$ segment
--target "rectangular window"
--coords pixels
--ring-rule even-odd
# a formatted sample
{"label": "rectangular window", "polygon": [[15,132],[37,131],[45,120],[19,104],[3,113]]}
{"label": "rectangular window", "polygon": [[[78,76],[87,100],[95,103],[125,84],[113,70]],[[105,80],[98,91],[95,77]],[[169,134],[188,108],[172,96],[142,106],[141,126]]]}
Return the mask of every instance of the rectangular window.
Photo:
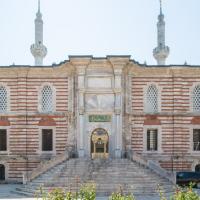
{"label": "rectangular window", "polygon": [[158,149],[158,130],[156,129],[148,129],[147,132],[147,151],[157,151]]}
{"label": "rectangular window", "polygon": [[200,151],[200,129],[194,129],[193,132],[193,150],[196,151]]}
{"label": "rectangular window", "polygon": [[53,151],[53,130],[51,129],[43,129],[42,132],[42,151]]}
{"label": "rectangular window", "polygon": [[0,132],[0,151],[7,151],[7,130],[5,129],[1,129]]}

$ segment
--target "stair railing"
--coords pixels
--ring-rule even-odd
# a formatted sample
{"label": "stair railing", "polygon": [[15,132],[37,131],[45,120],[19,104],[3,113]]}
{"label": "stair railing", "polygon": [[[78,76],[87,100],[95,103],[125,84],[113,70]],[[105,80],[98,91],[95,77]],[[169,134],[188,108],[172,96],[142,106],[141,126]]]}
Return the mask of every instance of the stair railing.
{"label": "stair railing", "polygon": [[160,164],[152,160],[146,160],[146,159],[142,157],[143,156],[131,150],[127,152],[127,158],[139,164],[140,165],[141,165],[148,168],[154,172],[158,175],[164,178],[165,178],[170,182],[174,184],[176,184],[176,172],[171,172],[166,170],[160,166]]}
{"label": "stair railing", "polygon": [[23,176],[23,184],[26,184],[36,178],[40,175],[44,173],[52,168],[57,165],[60,164],[66,160],[70,159],[69,158],[69,152],[65,152],[62,154],[58,155],[47,161],[43,161],[38,165],[39,166],[32,171],[27,173],[24,173]]}

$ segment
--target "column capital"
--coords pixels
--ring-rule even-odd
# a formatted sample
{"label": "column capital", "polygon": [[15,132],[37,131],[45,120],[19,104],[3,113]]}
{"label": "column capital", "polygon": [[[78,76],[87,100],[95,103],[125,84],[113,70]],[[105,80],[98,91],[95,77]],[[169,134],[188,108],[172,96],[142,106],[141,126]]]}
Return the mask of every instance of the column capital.
{"label": "column capital", "polygon": [[108,60],[109,60],[113,67],[114,73],[117,74],[121,74],[124,67],[128,64],[130,60],[130,56],[108,56]]}
{"label": "column capital", "polygon": [[115,114],[118,115],[122,114],[121,113],[121,109],[120,108],[116,108],[115,110]]}
{"label": "column capital", "polygon": [[79,110],[79,115],[84,115],[85,111],[84,107],[80,107]]}
{"label": "column capital", "polygon": [[122,91],[122,88],[114,88],[113,91],[115,94],[116,95],[121,95]]}
{"label": "column capital", "polygon": [[92,59],[92,57],[90,56],[69,56],[70,63],[74,66],[75,66],[77,73],[78,74],[85,74],[85,70],[86,68],[90,63]]}

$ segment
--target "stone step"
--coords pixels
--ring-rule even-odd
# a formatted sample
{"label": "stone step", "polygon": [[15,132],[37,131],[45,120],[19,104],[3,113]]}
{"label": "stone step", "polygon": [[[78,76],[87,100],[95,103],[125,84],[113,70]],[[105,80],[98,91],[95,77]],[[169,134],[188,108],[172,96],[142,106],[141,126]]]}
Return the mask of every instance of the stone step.
{"label": "stone step", "polygon": [[[146,192],[151,193],[156,193],[157,188],[155,187],[151,187],[147,188],[141,187],[135,188],[125,187],[121,186],[121,190],[119,185],[115,185],[111,187],[97,187],[96,191],[97,193],[104,192],[109,192],[120,191],[120,190],[124,192],[138,193],[142,193]],[[32,188],[20,188],[22,189],[18,189],[18,191],[22,191],[31,194],[31,193],[36,195],[36,193],[39,194],[39,189],[37,190],[36,188],[36,190]],[[62,189],[67,192],[68,191],[78,191],[80,189],[80,185],[79,187],[64,187],[60,186],[59,188]],[[172,190],[172,188],[170,187],[163,187],[163,191],[171,192]],[[52,189],[51,187],[44,187],[43,190],[44,192],[49,191],[53,190]]]}
{"label": "stone step", "polygon": [[96,183],[97,190],[97,194],[110,194],[120,188],[120,184],[123,188],[123,192],[133,192],[137,194],[145,193],[146,194],[151,194],[156,193],[155,188],[157,188],[157,182],[167,191],[172,191],[172,186],[165,178],[161,178],[150,170],[139,165],[126,159],[108,160],[99,160],[77,159],[71,159],[60,164],[54,167],[38,177],[34,180],[25,186],[19,189],[18,192],[30,193],[34,194],[42,184],[44,189],[44,190],[48,191],[52,188],[58,187],[67,190],[76,191],[80,188],[81,184],[92,181],[92,182]]}
{"label": "stone step", "polygon": [[[129,181],[127,180],[132,180],[132,182],[135,181],[144,182],[148,181],[153,182],[169,182],[163,179],[160,179],[155,177],[155,178],[144,177],[136,176],[137,177],[123,176],[116,175],[114,176],[109,176],[109,180],[106,176],[92,176],[92,180],[97,181],[99,181],[107,179],[108,181],[111,180],[125,180]],[[66,180],[69,178],[63,178],[63,180],[66,179]]]}

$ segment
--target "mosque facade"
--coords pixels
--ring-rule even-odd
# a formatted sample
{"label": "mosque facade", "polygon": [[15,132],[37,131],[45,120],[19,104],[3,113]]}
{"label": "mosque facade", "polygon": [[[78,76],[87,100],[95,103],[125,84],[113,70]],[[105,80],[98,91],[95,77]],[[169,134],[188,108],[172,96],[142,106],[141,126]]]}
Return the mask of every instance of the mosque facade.
{"label": "mosque facade", "polygon": [[43,161],[53,162],[57,157],[67,154],[71,157],[81,157],[91,159],[118,159],[131,156],[154,162],[169,171],[192,171],[199,170],[200,158],[200,66],[178,65],[165,65],[165,61],[170,53],[169,47],[165,45],[165,25],[164,16],[161,8],[157,23],[158,33],[158,45],[153,51],[153,55],[157,61],[157,65],[140,64],[126,55],[109,56],[102,58],[98,58],[91,56],[70,56],[68,60],[57,65],[43,66],[43,60],[47,53],[47,49],[43,43],[43,24],[41,11],[39,6],[35,21],[35,42],[31,47],[31,52],[35,60],[34,66],[0,66],[0,181],[16,181],[21,182],[26,174],[36,169]]}

